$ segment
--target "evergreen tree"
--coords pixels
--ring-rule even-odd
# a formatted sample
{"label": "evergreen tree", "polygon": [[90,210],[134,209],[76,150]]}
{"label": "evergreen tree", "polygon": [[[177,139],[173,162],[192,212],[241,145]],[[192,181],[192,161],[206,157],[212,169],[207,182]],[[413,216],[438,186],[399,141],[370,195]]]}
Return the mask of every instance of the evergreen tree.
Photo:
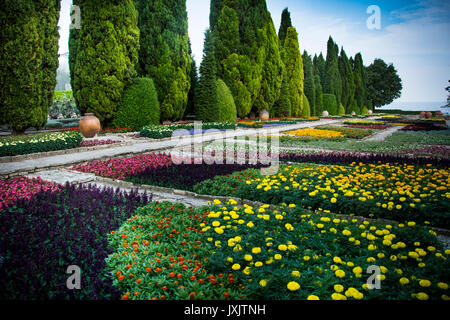
{"label": "evergreen tree", "polygon": [[268,112],[279,97],[282,80],[282,64],[276,31],[264,0],[247,1],[243,0],[211,0],[210,28],[217,34],[217,45],[216,58],[218,77],[223,79],[233,94],[239,118],[247,116],[251,111],[258,112],[266,108]]}
{"label": "evergreen tree", "polygon": [[203,57],[200,67],[200,75],[198,84],[196,88],[195,97],[195,107],[196,119],[206,122],[212,122],[216,121],[218,115],[217,86],[217,74],[215,56],[215,39],[213,33],[208,29],[205,34]]}
{"label": "evergreen tree", "polygon": [[22,132],[29,127],[42,128],[46,123],[49,109],[53,101],[54,90],[56,85],[56,71],[58,67],[58,43],[59,35],[57,26],[59,17],[60,2],[56,0],[43,0],[39,1],[3,1],[1,5],[0,17],[3,24],[0,32],[0,122],[5,123],[12,127],[15,133]]}
{"label": "evergreen tree", "polygon": [[338,56],[339,52],[337,44],[333,40],[330,35],[327,45],[327,55],[325,69],[325,77],[326,78],[322,79],[324,93],[327,93],[335,95],[337,105],[339,105],[341,101],[342,91],[342,84],[338,66]]}
{"label": "evergreen tree", "polygon": [[322,87],[320,79],[320,77],[317,73],[314,77],[315,89],[316,104],[315,105],[315,111],[312,115],[316,116],[320,116],[324,110],[323,109],[323,94]]}
{"label": "evergreen tree", "polygon": [[[365,79],[366,78],[365,73],[365,68],[363,62],[362,56],[359,52],[355,56],[353,64],[354,64],[353,72],[354,76],[355,88],[355,94],[354,96],[355,100],[355,104],[353,104],[353,108],[356,105],[359,110],[366,105],[367,97],[367,89]],[[356,112],[355,108],[351,110]]]}
{"label": "evergreen tree", "polygon": [[343,48],[341,48],[341,52],[338,61],[338,65],[340,74],[342,81],[342,92],[341,103],[344,107],[347,112],[350,108],[350,104],[355,94],[355,84],[352,67],[348,58]]}
{"label": "evergreen tree", "polygon": [[304,77],[304,92],[309,101],[310,109],[311,114],[315,115],[316,101],[316,93],[314,76],[314,72],[313,63],[310,54],[309,56],[306,50],[305,50],[302,57],[303,61]]}
{"label": "evergreen tree", "polygon": [[229,89],[223,80],[217,78],[217,105],[218,113],[215,120],[217,122],[225,122],[235,124],[237,120],[237,113],[236,108],[233,97]]}
{"label": "evergreen tree", "polygon": [[[70,82],[73,92],[74,90],[74,78],[75,68],[79,43],[80,29],[76,28],[71,28],[69,32],[69,60]],[[72,0],[73,6],[78,6],[78,0]],[[71,11],[71,15],[75,13],[75,11]],[[76,21],[72,21],[73,24]],[[74,97],[75,99],[75,94]]]}
{"label": "evergreen tree", "polygon": [[136,76],[135,66],[138,60],[139,40],[139,30],[137,26],[137,14],[132,0],[102,1],[79,0],[79,4],[82,15],[82,19],[73,80],[75,94],[79,109],[83,113],[89,112],[95,114],[103,124],[109,124],[113,119],[125,88],[130,84]]}
{"label": "evergreen tree", "polygon": [[326,77],[326,62],[324,58],[322,53],[320,53],[319,56],[315,56],[313,60],[314,72],[314,74],[319,76],[321,85],[323,89],[324,81],[324,80]]}
{"label": "evergreen tree", "polygon": [[291,104],[291,112],[292,116],[300,116],[302,112],[302,95],[304,91],[304,83],[303,62],[299,47],[298,33],[294,27],[289,27],[288,29],[284,47],[285,53],[285,61],[288,83],[289,93]]}
{"label": "evergreen tree", "polygon": [[160,103],[162,120],[178,120],[183,117],[187,104],[190,85],[191,58],[189,52],[188,22],[187,21],[186,0],[138,0],[136,7],[139,13],[138,25],[141,32],[139,58],[139,72],[140,76],[153,78]]}
{"label": "evergreen tree", "polygon": [[185,112],[185,116],[188,115],[194,115],[195,113],[195,92],[198,81],[198,77],[197,68],[196,62],[192,54],[191,45],[189,40],[189,52],[191,59],[190,80],[190,88],[188,94],[188,99],[187,106]]}
{"label": "evergreen tree", "polygon": [[336,101],[336,97],[332,94],[323,94],[323,111],[328,111],[329,115],[337,115],[338,113],[338,107]]}
{"label": "evergreen tree", "polygon": [[291,16],[289,11],[288,8],[285,8],[282,13],[281,20],[281,22],[278,34],[280,48],[283,48],[287,33],[287,29],[292,26]]}
{"label": "evergreen tree", "polygon": [[291,100],[290,102],[288,83],[287,74],[285,66],[283,64],[283,77],[280,95],[279,99],[277,100],[272,109],[271,116],[276,117],[291,117]]}
{"label": "evergreen tree", "polygon": [[301,116],[304,117],[310,117],[311,115],[311,110],[309,102],[307,97],[304,93],[302,96],[302,109]]}

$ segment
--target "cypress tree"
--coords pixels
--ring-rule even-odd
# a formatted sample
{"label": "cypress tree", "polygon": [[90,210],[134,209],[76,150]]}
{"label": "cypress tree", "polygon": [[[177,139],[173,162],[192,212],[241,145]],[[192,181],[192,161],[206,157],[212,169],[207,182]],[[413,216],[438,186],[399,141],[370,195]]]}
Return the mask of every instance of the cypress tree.
{"label": "cypress tree", "polygon": [[316,93],[314,76],[313,63],[310,54],[309,56],[306,50],[305,50],[302,57],[303,61],[304,77],[304,92],[309,101],[310,109],[311,114],[315,115],[316,101]]}
{"label": "cypress tree", "polygon": [[272,109],[271,115],[275,117],[291,117],[291,104],[289,94],[288,82],[286,69],[284,65],[283,66],[283,77],[280,95],[279,99],[277,100]]}
{"label": "cypress tree", "polygon": [[324,80],[326,77],[326,62],[324,58],[322,53],[320,53],[319,56],[315,56],[313,60],[314,72],[315,75],[319,75],[320,81],[322,87],[323,89],[324,84]]}
{"label": "cypress tree", "polygon": [[282,13],[281,20],[281,22],[278,35],[279,40],[279,44],[281,48],[284,47],[284,43],[286,38],[287,33],[287,29],[292,26],[291,16],[289,11],[288,8],[285,8]]}
{"label": "cypress tree", "polygon": [[223,79],[233,94],[239,118],[247,116],[251,111],[258,112],[265,108],[268,112],[279,97],[282,80],[282,63],[278,43],[278,39],[273,22],[267,8],[265,0],[248,1],[244,0],[211,0],[210,29],[217,34],[217,45],[216,58],[218,77]]}
{"label": "cypress tree", "polygon": [[187,104],[190,85],[191,58],[189,52],[188,22],[187,21],[186,0],[138,0],[136,7],[139,13],[138,25],[141,32],[138,69],[140,76],[149,77],[154,80],[157,91],[161,109],[161,120],[178,120],[183,117]]}
{"label": "cypress tree", "polygon": [[304,117],[310,117],[311,115],[311,110],[309,102],[307,97],[304,93],[302,96],[302,109],[301,116]]}
{"label": "cypress tree", "polygon": [[1,5],[0,17],[3,24],[0,32],[0,121],[12,127],[15,133],[19,133],[30,127],[40,128],[46,124],[49,109],[52,103],[56,81],[56,72],[58,65],[58,43],[59,35],[57,26],[60,8],[60,2],[56,0],[43,0],[38,2],[34,1],[3,1]]}
{"label": "cypress tree", "polygon": [[325,69],[325,79],[322,79],[324,93],[327,93],[335,95],[337,105],[339,105],[341,101],[342,91],[342,84],[338,66],[338,56],[339,52],[338,47],[330,35],[327,45],[327,53]]}
{"label": "cypress tree", "polygon": [[314,77],[315,89],[315,94],[316,100],[315,111],[316,112],[311,115],[318,116],[319,116],[322,114],[323,110],[323,94],[321,82],[320,79],[320,77],[317,73]]}
{"label": "cypress tree", "polygon": [[289,27],[288,29],[284,47],[285,55],[285,61],[288,83],[289,93],[291,104],[291,112],[292,116],[300,116],[302,113],[302,96],[304,89],[304,83],[303,62],[299,47],[298,33],[294,27]]}
{"label": "cypress tree", "polygon": [[74,73],[74,91],[79,108],[82,113],[90,112],[95,114],[104,125],[110,124],[114,117],[124,91],[136,76],[135,66],[138,60],[139,40],[139,30],[137,26],[137,13],[132,0],[104,1],[79,0],[79,4],[82,15],[82,20]]}
{"label": "cypress tree", "polygon": [[[367,100],[367,89],[365,79],[365,70],[361,53],[356,53],[354,60],[354,67],[353,74],[354,72],[355,92],[355,104],[352,106],[357,106],[360,111],[366,104]],[[358,110],[352,110],[356,112]]]}
{"label": "cypress tree", "polygon": [[336,101],[336,97],[332,94],[323,94],[323,111],[325,111],[325,110],[329,112],[329,115],[337,115],[338,113],[338,107]]}
{"label": "cypress tree", "polygon": [[343,48],[342,47],[338,62],[339,70],[342,81],[342,94],[341,103],[344,107],[347,112],[349,111],[351,102],[354,97],[355,93],[355,84],[352,67],[348,58]]}
{"label": "cypress tree", "polygon": [[217,86],[217,74],[215,56],[215,38],[213,34],[209,29],[205,33],[203,55],[203,59],[200,66],[200,75],[197,87],[195,93],[195,107],[196,119],[206,122],[212,122],[216,121],[218,115]]}
{"label": "cypress tree", "polygon": [[[74,77],[77,54],[79,45],[80,29],[76,28],[71,28],[69,32],[69,63],[70,79],[70,83],[73,91],[75,90],[74,87]],[[73,6],[78,6],[78,0],[73,0]],[[72,10],[71,15],[75,13],[76,12]],[[75,95],[74,93],[74,97],[75,99]],[[74,22],[73,20],[72,23]]]}
{"label": "cypress tree", "polygon": [[192,54],[191,45],[190,40],[189,43],[189,53],[191,58],[190,79],[190,88],[188,94],[188,99],[187,106],[185,112],[185,116],[190,115],[194,115],[195,113],[195,90],[198,82],[198,78],[197,67],[196,62]]}

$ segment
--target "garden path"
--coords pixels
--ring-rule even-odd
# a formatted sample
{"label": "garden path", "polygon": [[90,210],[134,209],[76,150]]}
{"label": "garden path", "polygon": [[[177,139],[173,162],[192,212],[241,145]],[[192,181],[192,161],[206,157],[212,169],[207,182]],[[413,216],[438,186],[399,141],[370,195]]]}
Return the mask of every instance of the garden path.
{"label": "garden path", "polygon": [[[167,151],[175,147],[179,147],[194,144],[217,140],[224,139],[224,132],[219,132],[193,136],[184,136],[173,139],[156,140],[142,139],[133,139],[127,138],[127,140],[132,142],[131,145],[119,146],[98,150],[71,153],[67,154],[50,156],[7,163],[0,163],[0,176],[10,176],[38,171],[58,167],[67,167],[73,164],[126,156],[136,154],[151,152],[160,152]],[[325,119],[319,121],[300,123],[278,127],[265,128],[259,129],[245,129],[239,128],[233,131],[230,130],[226,132],[226,138],[248,136],[258,134],[276,134],[280,132],[305,128],[310,128],[323,125],[339,124],[344,120],[331,120]],[[115,138],[112,135],[108,138]]]}
{"label": "garden path", "polygon": [[392,135],[396,132],[400,130],[406,126],[394,126],[394,127],[375,133],[375,134],[360,140],[361,142],[366,141],[376,141],[380,142],[385,140],[388,137]]}

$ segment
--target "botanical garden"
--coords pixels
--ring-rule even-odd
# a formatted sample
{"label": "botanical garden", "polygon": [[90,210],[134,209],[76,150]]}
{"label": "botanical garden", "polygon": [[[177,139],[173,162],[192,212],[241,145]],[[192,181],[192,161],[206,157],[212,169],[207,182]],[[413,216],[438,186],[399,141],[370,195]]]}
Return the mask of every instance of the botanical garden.
{"label": "botanical garden", "polygon": [[[282,13],[280,29],[276,30],[265,0],[211,0],[208,29],[204,35],[203,58],[197,67],[189,38],[186,0],[123,0],[111,1],[73,0],[73,5],[81,14],[81,25],[70,29],[69,54],[71,91],[55,91],[57,78],[60,1],[43,0],[35,1],[19,0],[2,3],[0,15],[5,24],[0,29],[0,267],[0,300],[450,300],[450,118],[441,112],[411,112],[379,109],[400,97],[403,84],[394,66],[378,59],[365,64],[361,52],[352,57],[329,36],[327,52],[311,55],[304,48],[287,8]],[[81,270],[80,278],[71,278],[71,265]]]}

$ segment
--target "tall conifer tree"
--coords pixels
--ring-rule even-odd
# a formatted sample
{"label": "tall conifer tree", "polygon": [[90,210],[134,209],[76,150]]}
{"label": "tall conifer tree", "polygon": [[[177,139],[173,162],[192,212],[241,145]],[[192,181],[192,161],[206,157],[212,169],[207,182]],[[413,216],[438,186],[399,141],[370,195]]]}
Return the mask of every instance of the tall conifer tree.
{"label": "tall conifer tree", "polygon": [[[355,92],[355,104],[360,111],[366,105],[367,101],[367,88],[365,80],[365,70],[361,53],[356,53],[354,60],[354,67],[353,74],[354,72]],[[356,112],[359,110],[353,110]]]}
{"label": "tall conifer tree", "polygon": [[337,105],[339,105],[341,100],[342,92],[342,84],[338,66],[338,58],[339,50],[337,45],[334,41],[330,35],[327,45],[327,53],[325,69],[325,79],[322,79],[324,93],[332,94],[335,95]]}
{"label": "tall conifer tree", "polygon": [[0,18],[3,23],[0,34],[0,122],[10,125],[16,133],[22,132],[29,127],[42,128],[46,123],[49,109],[53,101],[54,90],[56,85],[56,71],[58,67],[58,43],[59,35],[57,26],[59,17],[60,1],[56,0],[42,0],[40,1],[2,1],[0,13]]}
{"label": "tall conifer tree", "polygon": [[139,58],[139,76],[151,77],[154,81],[160,103],[162,120],[178,120],[183,117],[187,104],[190,85],[191,58],[189,52],[188,22],[187,21],[186,0],[137,0],[136,5],[139,15],[138,25],[141,32]]}
{"label": "tall conifer tree", "polygon": [[125,89],[136,77],[135,67],[138,61],[139,39],[139,30],[137,26],[137,13],[132,0],[102,1],[78,0],[82,17],[81,27],[74,71],[74,91],[79,108],[82,113],[90,112],[95,114],[104,125],[108,125],[113,119]]}
{"label": "tall conifer tree", "polygon": [[281,22],[278,34],[280,48],[283,48],[287,33],[287,29],[292,26],[292,23],[290,13],[287,7],[282,11]]}
{"label": "tall conifer tree", "polygon": [[315,114],[316,102],[316,98],[315,83],[314,76],[313,65],[310,54],[305,50],[302,57],[303,61],[304,77],[304,93],[308,100],[310,106],[310,110],[311,114]]}
{"label": "tall conifer tree", "polygon": [[289,27],[288,29],[284,47],[285,55],[285,61],[288,83],[289,93],[291,104],[291,110],[292,116],[300,116],[302,113],[303,98],[302,97],[304,90],[304,75],[302,58],[299,47],[298,33],[294,27]]}
{"label": "tall conifer tree", "polygon": [[342,81],[342,92],[341,103],[344,107],[347,113],[349,113],[351,103],[354,98],[355,92],[355,84],[352,67],[348,58],[343,48],[342,47],[338,62],[339,70]]}

